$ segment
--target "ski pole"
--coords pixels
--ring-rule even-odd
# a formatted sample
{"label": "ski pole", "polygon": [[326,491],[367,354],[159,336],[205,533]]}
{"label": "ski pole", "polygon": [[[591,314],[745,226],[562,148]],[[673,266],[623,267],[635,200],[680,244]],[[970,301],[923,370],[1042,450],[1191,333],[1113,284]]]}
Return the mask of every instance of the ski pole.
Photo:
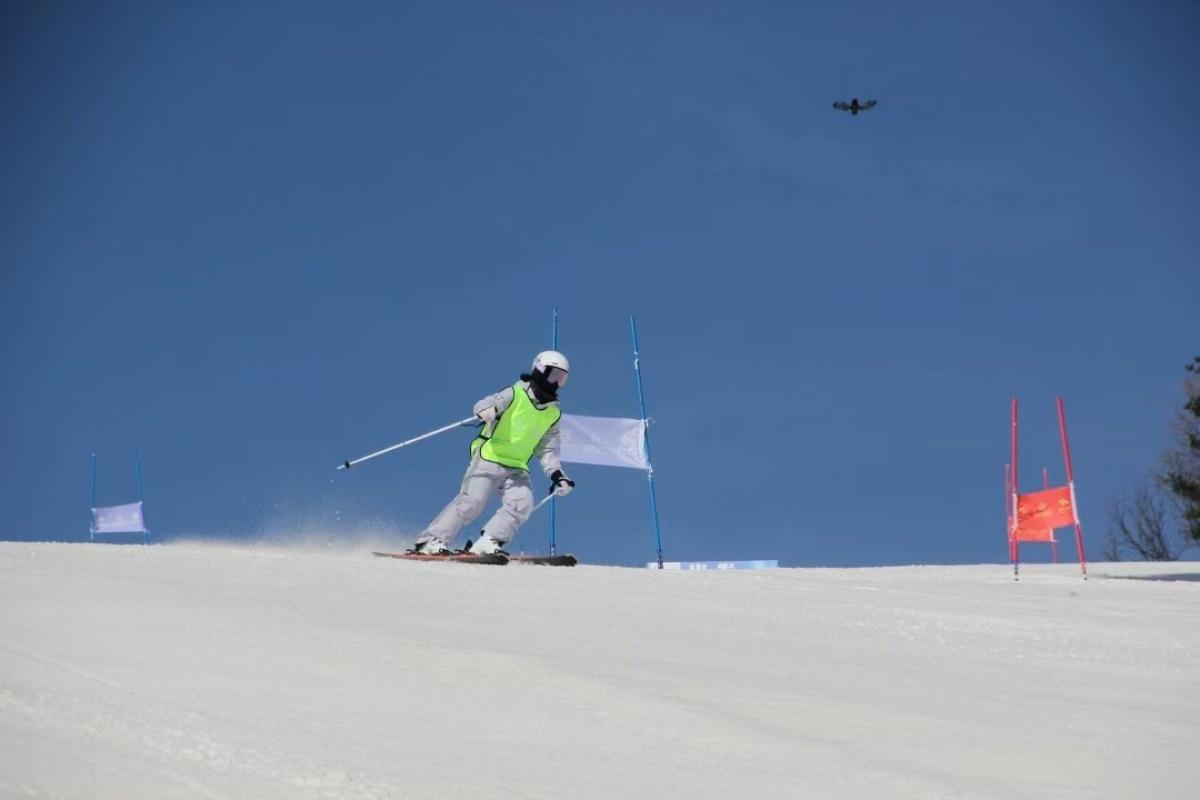
{"label": "ski pole", "polygon": [[479,420],[474,415],[459,421],[372,453],[353,460],[344,461],[336,469],[349,469],[354,465],[375,458],[379,456],[462,426],[468,425]]}
{"label": "ski pole", "polygon": [[549,495],[538,502],[530,512],[530,516],[539,509],[558,496],[552,491]]}

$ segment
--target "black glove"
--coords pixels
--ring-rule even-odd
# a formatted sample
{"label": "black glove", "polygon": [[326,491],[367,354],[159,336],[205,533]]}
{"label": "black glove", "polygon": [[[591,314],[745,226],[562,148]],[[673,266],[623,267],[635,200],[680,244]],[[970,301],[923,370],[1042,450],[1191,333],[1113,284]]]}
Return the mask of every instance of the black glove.
{"label": "black glove", "polygon": [[570,493],[575,486],[575,482],[566,477],[561,470],[555,470],[550,476],[552,483],[550,489],[550,493],[562,497]]}

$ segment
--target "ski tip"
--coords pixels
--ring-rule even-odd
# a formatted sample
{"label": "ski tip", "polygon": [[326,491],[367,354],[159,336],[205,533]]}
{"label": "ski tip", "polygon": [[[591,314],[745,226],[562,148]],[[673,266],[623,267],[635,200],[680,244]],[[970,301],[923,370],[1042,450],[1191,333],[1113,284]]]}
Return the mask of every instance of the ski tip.
{"label": "ski tip", "polygon": [[573,555],[533,555],[519,554],[509,556],[510,561],[514,563],[524,564],[567,567],[575,566],[579,563],[577,558]]}

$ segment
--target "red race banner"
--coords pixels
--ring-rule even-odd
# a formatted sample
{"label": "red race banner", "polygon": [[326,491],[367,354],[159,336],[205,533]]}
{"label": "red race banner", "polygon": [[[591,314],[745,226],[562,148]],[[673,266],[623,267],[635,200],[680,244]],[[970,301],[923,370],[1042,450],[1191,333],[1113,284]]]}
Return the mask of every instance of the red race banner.
{"label": "red race banner", "polygon": [[1049,541],[1050,537],[1038,534],[1048,534],[1055,528],[1073,526],[1076,522],[1069,485],[1050,489],[1018,495],[1017,510],[1017,539],[1025,541]]}

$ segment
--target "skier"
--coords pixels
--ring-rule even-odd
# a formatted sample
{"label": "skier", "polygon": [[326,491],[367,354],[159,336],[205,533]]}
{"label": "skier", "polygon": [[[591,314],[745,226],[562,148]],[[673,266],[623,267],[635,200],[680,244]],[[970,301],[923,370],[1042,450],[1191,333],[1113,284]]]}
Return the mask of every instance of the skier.
{"label": "skier", "polygon": [[471,459],[458,494],[416,539],[412,552],[424,554],[448,554],[460,530],[478,517],[493,494],[499,493],[501,506],[466,551],[475,554],[505,554],[504,548],[533,511],[533,496],[529,476],[529,463],[534,456],[552,483],[550,492],[559,496],[566,496],[576,484],[563,473],[558,455],[560,440],[557,423],[562,415],[558,405],[558,392],[567,382],[570,362],[558,351],[546,351],[536,355],[529,373],[520,375],[520,380],[511,386],[476,403],[473,411],[485,425],[470,445]]}

